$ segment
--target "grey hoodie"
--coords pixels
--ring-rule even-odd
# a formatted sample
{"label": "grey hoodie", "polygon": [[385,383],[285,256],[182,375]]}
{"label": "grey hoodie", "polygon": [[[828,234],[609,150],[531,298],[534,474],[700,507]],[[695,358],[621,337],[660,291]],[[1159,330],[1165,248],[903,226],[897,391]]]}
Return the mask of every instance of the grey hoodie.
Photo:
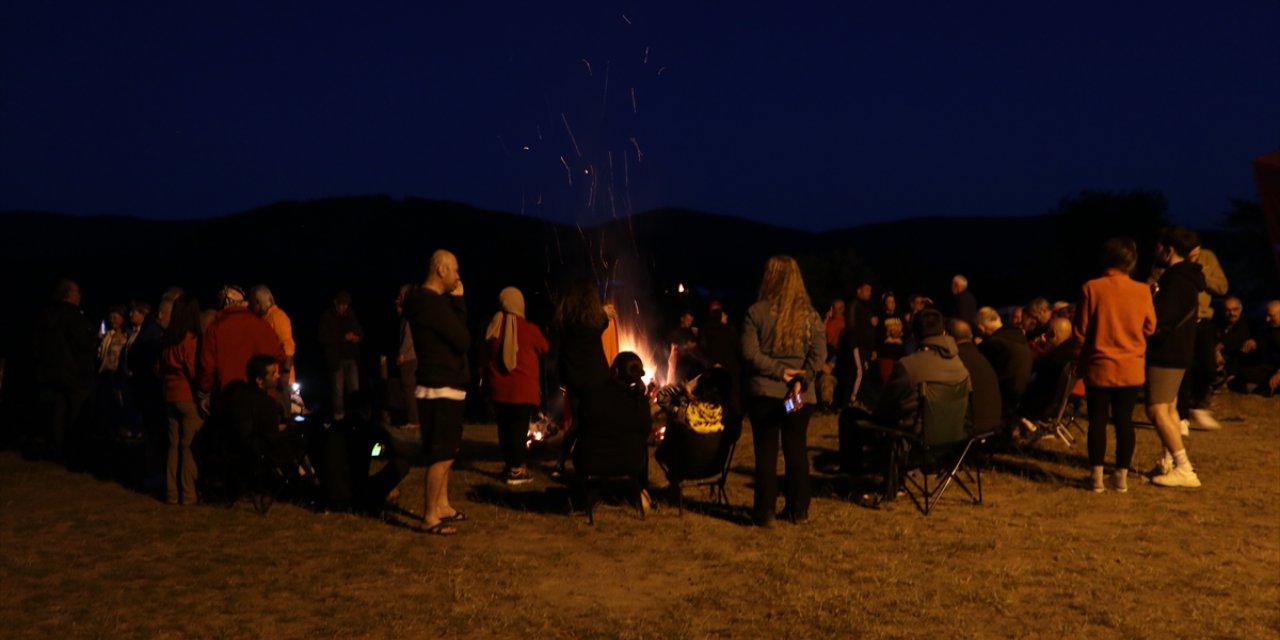
{"label": "grey hoodie", "polygon": [[958,356],[958,347],[951,336],[941,335],[924,338],[918,350],[897,362],[889,380],[881,395],[874,417],[876,423],[888,426],[912,427],[916,418],[918,399],[918,385],[923,382],[938,382],[952,384],[968,381],[969,377],[968,371]]}

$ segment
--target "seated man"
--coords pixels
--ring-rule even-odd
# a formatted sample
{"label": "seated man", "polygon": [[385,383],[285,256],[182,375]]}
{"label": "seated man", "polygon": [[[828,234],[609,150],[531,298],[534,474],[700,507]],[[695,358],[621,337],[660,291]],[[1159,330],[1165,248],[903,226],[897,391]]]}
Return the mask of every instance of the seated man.
{"label": "seated man", "polygon": [[1272,300],[1267,305],[1265,323],[1258,333],[1258,359],[1257,364],[1242,366],[1238,374],[1231,384],[1233,390],[1249,393],[1258,392],[1268,396],[1274,396],[1280,389],[1280,300]]}
{"label": "seated man", "polygon": [[[945,320],[941,313],[932,309],[926,309],[916,314],[912,321],[913,337],[919,349],[898,361],[870,420],[877,425],[908,430],[915,428],[918,408],[919,384],[926,382],[954,384],[969,382],[971,376],[959,357],[956,342],[944,332]],[[879,437],[861,428],[865,423],[865,413],[851,407],[842,413],[839,420],[839,440],[842,468],[846,473],[857,474],[862,471],[866,446],[877,444]]]}
{"label": "seated man", "polygon": [[1234,296],[1227,296],[1223,302],[1223,314],[1215,317],[1216,341],[1216,349],[1223,374],[1228,378],[1234,377],[1244,365],[1257,364],[1258,344],[1253,337],[1250,324],[1243,316],[1243,305],[1240,299]]}
{"label": "seated man", "polygon": [[973,342],[973,332],[968,322],[953,317],[947,324],[947,332],[956,342],[958,355],[969,374],[973,389],[970,400],[970,423],[974,433],[983,434],[996,432],[1002,425],[1002,405],[998,378],[993,368]]}
{"label": "seated man", "polygon": [[1016,416],[1032,372],[1032,355],[1026,336],[1015,328],[1004,326],[999,314],[996,310],[990,307],[983,307],[977,311],[977,329],[985,336],[979,348],[995,370],[1000,383],[1003,406],[1003,414],[1006,420]]}
{"label": "seated man", "polygon": [[224,387],[214,407],[210,419],[213,443],[226,487],[233,499],[252,484],[260,459],[287,475],[297,472],[291,465],[301,458],[305,452],[301,427],[285,423],[280,403],[271,397],[269,390],[277,389],[280,379],[280,367],[274,355],[258,354],[249,358],[246,368],[246,380],[235,380]]}
{"label": "seated man", "polygon": [[1055,317],[1050,320],[1048,331],[1044,335],[1044,355],[1033,364],[1032,378],[1028,384],[1020,408],[1020,416],[1033,421],[1053,418],[1057,408],[1062,377],[1068,365],[1074,362],[1076,345],[1071,322],[1067,318]]}

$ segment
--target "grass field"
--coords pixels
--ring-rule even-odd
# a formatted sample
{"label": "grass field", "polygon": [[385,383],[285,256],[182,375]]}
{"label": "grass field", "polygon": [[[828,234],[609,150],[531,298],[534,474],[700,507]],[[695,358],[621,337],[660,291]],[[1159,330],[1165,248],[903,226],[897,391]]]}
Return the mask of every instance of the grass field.
{"label": "grass field", "polygon": [[[643,521],[626,505],[601,505],[592,528],[581,515],[568,516],[566,490],[545,478],[545,461],[534,484],[510,490],[496,479],[501,468],[492,425],[468,425],[466,447],[452,485],[453,501],[471,517],[451,539],[415,534],[404,523],[317,512],[282,503],[262,517],[248,507],[171,507],[125,488],[3,452],[0,458],[0,636],[18,638],[642,638],[1077,637],[1100,638],[1280,638],[1280,402],[1220,395],[1215,409],[1225,428],[1219,432],[1193,432],[1187,445],[1205,486],[1198,490],[1170,490],[1133,482],[1128,494],[1093,494],[1076,484],[1086,473],[1082,440],[1072,450],[1052,441],[1026,456],[999,455],[985,477],[986,503],[974,507],[953,489],[931,517],[922,517],[906,499],[871,510],[850,502],[843,481],[817,475],[810,524],[763,530],[743,525],[742,511],[729,515],[659,509]],[[751,449],[749,430],[735,459],[729,494],[739,511],[750,503]],[[835,419],[818,416],[810,429],[814,453],[836,449]],[[402,485],[401,505],[420,511],[423,470],[415,469]],[[1159,450],[1154,432],[1140,428],[1135,466],[1147,469]],[[665,484],[655,468],[653,485]]]}

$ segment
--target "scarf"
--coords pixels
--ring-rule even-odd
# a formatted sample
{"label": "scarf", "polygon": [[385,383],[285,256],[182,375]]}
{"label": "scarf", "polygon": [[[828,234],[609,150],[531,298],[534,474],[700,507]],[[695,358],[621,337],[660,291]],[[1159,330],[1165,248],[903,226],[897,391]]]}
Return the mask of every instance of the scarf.
{"label": "scarf", "polygon": [[525,303],[522,293],[515,287],[506,287],[499,293],[499,301],[501,310],[494,315],[485,333],[485,340],[500,339],[501,360],[505,371],[510,372],[516,370],[518,349],[517,332],[517,318],[523,318],[525,311]]}

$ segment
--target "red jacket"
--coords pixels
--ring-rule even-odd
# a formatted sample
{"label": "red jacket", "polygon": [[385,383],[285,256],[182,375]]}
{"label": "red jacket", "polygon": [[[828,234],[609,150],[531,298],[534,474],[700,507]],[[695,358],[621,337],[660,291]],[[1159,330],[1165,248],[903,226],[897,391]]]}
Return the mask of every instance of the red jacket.
{"label": "red jacket", "polygon": [[193,388],[197,377],[198,340],[188,332],[181,343],[162,349],[160,366],[164,387],[164,398],[166,402],[194,402]]}
{"label": "red jacket", "polygon": [[282,363],[284,359],[284,351],[278,336],[270,324],[250,311],[247,307],[228,307],[220,312],[205,334],[200,353],[199,390],[206,393],[220,390],[232,381],[246,381],[246,364],[253,355],[266,353]]}
{"label": "red jacket", "polygon": [[549,352],[549,346],[546,338],[536,325],[522,318],[517,318],[517,340],[518,344],[517,365],[514,371],[506,372],[502,364],[501,339],[496,338],[488,340],[489,352],[489,362],[486,372],[486,379],[489,385],[492,400],[497,403],[512,404],[541,405],[541,382],[539,357]]}

